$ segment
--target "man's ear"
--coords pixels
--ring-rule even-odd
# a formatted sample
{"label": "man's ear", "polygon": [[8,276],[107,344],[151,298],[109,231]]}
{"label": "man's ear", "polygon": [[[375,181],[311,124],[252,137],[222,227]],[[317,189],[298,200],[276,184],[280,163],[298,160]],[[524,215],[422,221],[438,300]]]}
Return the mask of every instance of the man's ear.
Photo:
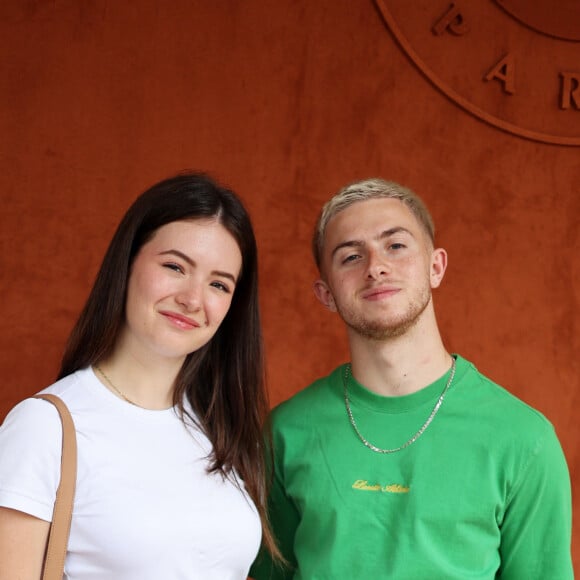
{"label": "man's ear", "polygon": [[331,291],[326,283],[321,279],[317,279],[314,283],[313,289],[316,296],[319,301],[328,309],[333,312],[336,312],[337,310],[333,296]]}
{"label": "man's ear", "polygon": [[439,287],[443,279],[447,266],[447,252],[441,248],[437,248],[432,251],[430,274],[430,282],[431,288],[435,288]]}

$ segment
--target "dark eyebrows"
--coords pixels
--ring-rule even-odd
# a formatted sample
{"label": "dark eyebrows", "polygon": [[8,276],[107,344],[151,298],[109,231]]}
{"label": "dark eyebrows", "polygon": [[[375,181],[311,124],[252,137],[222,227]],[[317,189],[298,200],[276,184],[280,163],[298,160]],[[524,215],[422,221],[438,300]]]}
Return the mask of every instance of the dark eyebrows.
{"label": "dark eyebrows", "polygon": [[[408,229],[401,226],[397,226],[383,231],[377,237],[378,240],[382,240],[390,237],[396,234],[401,233],[405,233],[413,237],[413,233]],[[364,241],[360,240],[348,240],[337,245],[333,250],[331,254],[332,259],[338,251],[343,248],[361,248],[366,245]]]}
{"label": "dark eyebrows", "polygon": [[195,267],[195,263],[190,257],[183,253],[178,250],[172,249],[170,250],[164,251],[159,253],[159,255],[174,255],[180,258],[190,265]]}
{"label": "dark eyebrows", "polygon": [[[161,252],[160,251],[159,255],[173,255],[182,259],[188,264],[193,267],[197,266],[196,265],[195,261],[181,251],[174,249],[165,251]],[[215,270],[210,273],[213,275],[231,280],[233,284],[236,284],[236,277],[230,273],[223,271]]]}
{"label": "dark eyebrows", "polygon": [[236,278],[231,274],[227,272],[221,271],[212,271],[212,274],[216,276],[229,279],[234,284],[236,284]]}

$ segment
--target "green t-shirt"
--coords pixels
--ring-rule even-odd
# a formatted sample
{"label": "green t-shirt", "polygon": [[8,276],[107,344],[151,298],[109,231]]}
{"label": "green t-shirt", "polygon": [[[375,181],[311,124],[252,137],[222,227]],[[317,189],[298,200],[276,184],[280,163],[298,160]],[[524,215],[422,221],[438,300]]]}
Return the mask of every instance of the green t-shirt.
{"label": "green t-shirt", "polygon": [[[286,570],[273,565],[263,552],[250,571],[254,579],[335,580],[381,579],[412,580],[506,580],[568,580],[573,578],[571,559],[571,497],[569,476],[563,452],[551,424],[545,417],[479,373],[471,363],[458,356],[455,378],[438,412],[424,434],[406,449],[392,454],[379,454],[365,447],[353,431],[344,406],[343,366],[277,407],[272,414],[275,473],[270,499],[270,517],[281,548],[290,565]],[[448,374],[418,392],[400,397],[383,397],[369,391],[351,378],[348,391],[353,414],[363,436],[377,447],[394,448],[404,444],[425,422],[447,383]]]}

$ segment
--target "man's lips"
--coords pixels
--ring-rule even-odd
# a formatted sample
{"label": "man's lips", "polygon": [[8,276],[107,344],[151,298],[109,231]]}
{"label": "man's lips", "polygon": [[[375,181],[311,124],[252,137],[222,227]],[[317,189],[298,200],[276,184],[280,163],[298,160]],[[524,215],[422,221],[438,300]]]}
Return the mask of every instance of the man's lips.
{"label": "man's lips", "polygon": [[161,311],[160,313],[168,319],[172,323],[180,328],[185,329],[199,328],[201,325],[195,320],[184,315],[169,311]]}
{"label": "man's lips", "polygon": [[382,286],[380,287],[374,287],[363,292],[362,295],[363,299],[370,300],[378,300],[392,296],[399,292],[400,288],[393,286]]}

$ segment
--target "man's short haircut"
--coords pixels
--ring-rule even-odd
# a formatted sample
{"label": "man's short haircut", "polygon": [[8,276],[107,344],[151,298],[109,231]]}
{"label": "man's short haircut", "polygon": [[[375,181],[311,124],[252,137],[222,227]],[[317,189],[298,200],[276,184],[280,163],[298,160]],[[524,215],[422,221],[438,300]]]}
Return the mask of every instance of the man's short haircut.
{"label": "man's short haircut", "polygon": [[411,190],[395,182],[385,180],[378,178],[372,178],[352,183],[343,188],[324,205],[317,222],[314,233],[312,247],[315,261],[319,270],[321,269],[322,257],[326,229],[330,220],[340,212],[357,202],[371,199],[384,198],[397,199],[406,205],[415,216],[433,244],[434,242],[434,224],[431,216],[425,204],[418,195]]}

